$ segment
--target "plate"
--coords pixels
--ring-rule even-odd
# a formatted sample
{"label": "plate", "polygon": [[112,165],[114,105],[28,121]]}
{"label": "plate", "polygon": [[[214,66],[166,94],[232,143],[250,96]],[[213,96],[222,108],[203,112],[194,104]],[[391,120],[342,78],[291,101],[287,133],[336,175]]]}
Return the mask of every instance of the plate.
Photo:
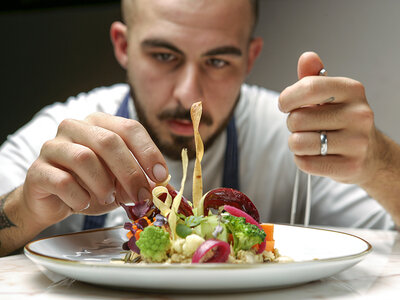
{"label": "plate", "polygon": [[110,262],[116,258],[122,258],[121,245],[126,239],[126,230],[121,227],[98,229],[63,235],[37,240],[26,245],[24,249],[26,256],[39,265],[49,270],[64,276],[81,281],[94,284],[121,288],[147,290],[202,291],[266,289],[296,285],[328,277],[349,268],[359,262],[372,250],[372,246],[364,240],[356,236],[336,231],[298,226],[280,225],[276,224],[274,234],[276,247],[282,255],[291,257],[294,261],[285,263],[245,264],[175,264],[171,265],[159,264],[139,265]]}

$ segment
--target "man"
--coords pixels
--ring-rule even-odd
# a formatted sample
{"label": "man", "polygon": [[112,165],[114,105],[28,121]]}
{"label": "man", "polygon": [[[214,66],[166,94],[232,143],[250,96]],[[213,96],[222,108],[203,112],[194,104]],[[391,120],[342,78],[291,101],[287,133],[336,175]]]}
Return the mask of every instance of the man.
{"label": "man", "polygon": [[[193,131],[188,112],[192,103],[202,100],[204,111],[200,129],[206,148],[203,164],[204,191],[223,185],[239,188],[253,200],[260,211],[262,221],[288,222],[296,164],[306,172],[331,178],[340,182],[358,184],[380,203],[372,200],[365,191],[354,185],[344,185],[324,177],[313,177],[313,203],[311,224],[390,228],[400,223],[400,208],[397,189],[392,185],[399,177],[397,160],[393,156],[399,148],[374,128],[372,112],[367,103],[362,85],[350,79],[317,76],[324,66],[316,53],[306,53],[300,58],[298,67],[299,81],[283,91],[281,95],[256,87],[242,85],[262,48],[262,39],[252,37],[256,16],[256,1],[246,0],[229,1],[217,0],[122,0],[124,23],[116,22],[110,28],[116,59],[126,71],[128,84],[98,89],[44,109],[28,124],[7,140],[0,151],[0,194],[4,194],[0,208],[0,253],[4,255],[22,246],[34,237],[95,227],[122,224],[124,214],[118,203],[130,203],[151,198],[150,190],[155,183],[164,181],[171,172],[173,185],[179,188],[181,177],[180,149],[186,146],[192,159],[194,155]],[[320,131],[326,131],[328,146],[326,155],[321,155]],[[84,216],[108,213],[96,218]],[[304,205],[304,201],[299,201],[299,211]],[[190,199],[190,188],[184,193]],[[287,146],[288,139],[294,158]],[[300,195],[303,200],[305,193],[302,189]],[[301,186],[306,184],[302,175]],[[189,179],[185,186],[192,186]]]}

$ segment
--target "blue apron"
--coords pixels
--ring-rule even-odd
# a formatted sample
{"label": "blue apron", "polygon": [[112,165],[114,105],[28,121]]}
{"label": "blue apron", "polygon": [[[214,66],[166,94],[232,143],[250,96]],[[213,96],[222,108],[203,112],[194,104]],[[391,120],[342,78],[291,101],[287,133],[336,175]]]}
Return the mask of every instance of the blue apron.
{"label": "blue apron", "polygon": [[[239,158],[237,138],[237,133],[236,129],[234,115],[230,121],[227,127],[227,143],[225,153],[224,167],[223,174],[223,182],[222,186],[239,190]],[[107,214],[96,216],[85,216],[83,227],[83,230],[89,229],[100,228],[104,227],[105,221]],[[116,113],[116,116],[118,116],[126,118],[130,118],[129,109],[130,93],[128,92]]]}

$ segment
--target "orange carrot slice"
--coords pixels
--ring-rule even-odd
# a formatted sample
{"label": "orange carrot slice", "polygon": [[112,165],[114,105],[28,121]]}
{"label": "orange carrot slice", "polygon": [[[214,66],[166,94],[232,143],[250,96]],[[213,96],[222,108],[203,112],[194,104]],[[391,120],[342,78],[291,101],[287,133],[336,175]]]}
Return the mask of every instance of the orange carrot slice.
{"label": "orange carrot slice", "polygon": [[272,251],[270,252],[274,251],[275,243],[275,241],[273,240],[271,241],[266,241],[266,244],[265,251]]}
{"label": "orange carrot slice", "polygon": [[140,233],[143,231],[140,229],[138,229],[135,233],[135,237],[136,241],[138,241],[140,237]]}
{"label": "orange carrot slice", "polygon": [[274,241],[274,224],[268,223],[262,223],[264,224],[260,224],[262,228],[266,234],[266,241]]}

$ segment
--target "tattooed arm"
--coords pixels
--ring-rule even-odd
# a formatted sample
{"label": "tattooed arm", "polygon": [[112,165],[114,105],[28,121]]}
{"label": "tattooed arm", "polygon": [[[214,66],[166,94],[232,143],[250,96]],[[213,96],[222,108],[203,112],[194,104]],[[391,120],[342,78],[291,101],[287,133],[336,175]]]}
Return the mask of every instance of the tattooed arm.
{"label": "tattooed arm", "polygon": [[32,218],[27,209],[22,203],[22,186],[13,191],[0,197],[0,257],[8,254],[22,247],[43,230],[46,226],[41,226],[37,221]]}

